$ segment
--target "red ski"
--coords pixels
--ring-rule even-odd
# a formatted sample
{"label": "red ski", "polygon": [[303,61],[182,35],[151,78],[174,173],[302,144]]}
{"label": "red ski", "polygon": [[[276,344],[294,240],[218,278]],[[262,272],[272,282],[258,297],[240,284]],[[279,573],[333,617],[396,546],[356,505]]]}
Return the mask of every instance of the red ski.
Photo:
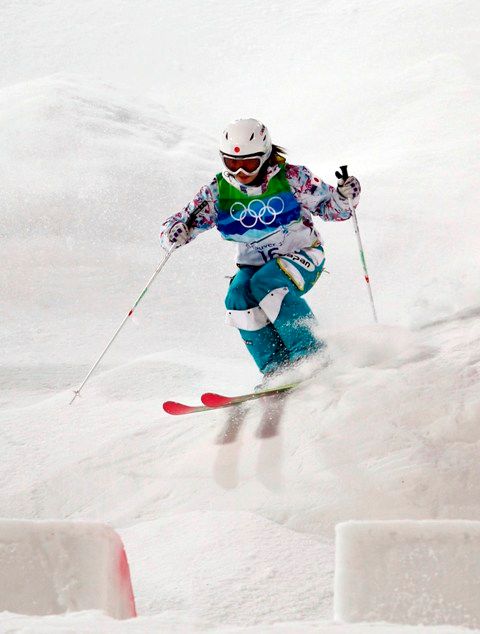
{"label": "red ski", "polygon": [[163,408],[166,413],[173,415],[181,415],[199,412],[206,411],[214,408],[203,405],[197,406],[192,406],[177,402],[173,401],[167,401],[163,403]]}
{"label": "red ski", "polygon": [[220,403],[214,406],[207,405],[205,404],[197,406],[192,406],[174,401],[167,401],[163,403],[163,408],[165,412],[171,415],[182,415],[201,412],[228,407],[242,403],[245,401],[241,400],[240,401]]}
{"label": "red ski", "polygon": [[300,383],[294,383],[289,385],[252,392],[236,396],[227,396],[216,393],[206,393],[202,394],[201,399],[203,405],[195,406],[188,405],[174,401],[167,401],[163,403],[163,407],[164,411],[171,415],[182,415],[207,411],[234,406],[248,401],[266,397],[276,396],[294,389],[300,385]]}

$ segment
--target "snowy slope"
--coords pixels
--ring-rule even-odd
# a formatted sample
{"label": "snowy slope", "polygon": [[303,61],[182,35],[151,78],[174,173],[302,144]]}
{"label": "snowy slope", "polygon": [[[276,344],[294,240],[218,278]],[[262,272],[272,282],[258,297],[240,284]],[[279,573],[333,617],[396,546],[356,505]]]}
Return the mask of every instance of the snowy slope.
{"label": "snowy slope", "polygon": [[[480,518],[478,450],[480,341],[478,269],[480,262],[480,231],[473,175],[478,169],[476,130],[478,64],[473,47],[479,9],[474,1],[364,2],[242,3],[242,17],[219,2],[50,1],[3,4],[2,11],[0,137],[2,266],[0,270],[0,410],[3,451],[0,471],[3,516],[30,518],[81,518],[107,521],[119,529],[126,543],[142,620],[116,625],[97,614],[37,619],[4,615],[0,627],[36,631],[166,631],[241,626],[264,632],[273,622],[294,623],[271,631],[343,631],[344,627],[318,623],[332,616],[333,528],[337,521],[356,518]],[[337,165],[347,162],[364,186],[359,218],[382,326],[372,326],[351,223],[321,224],[330,270],[308,296],[332,351],[333,365],[317,380],[289,397],[279,436],[263,442],[255,436],[262,405],[254,404],[236,444],[215,444],[225,424],[225,411],[176,419],[164,415],[160,403],[168,398],[191,400],[205,388],[234,392],[251,386],[258,377],[234,332],[223,325],[223,295],[233,268],[233,249],[213,231],[174,255],[141,306],[135,324],[129,324],[79,402],[69,408],[68,399],[162,257],[156,237],[162,219],[185,203],[219,168],[214,136],[227,120],[245,114],[264,118],[276,141],[290,148],[292,161],[305,163],[330,183]],[[366,625],[345,629],[351,633],[380,629]],[[380,626],[384,632],[414,631]]]}
{"label": "snowy slope", "polygon": [[[331,609],[332,531],[335,522],[355,518],[478,518],[479,399],[480,340],[479,311],[471,311],[413,334],[395,328],[365,330],[361,342],[354,332],[336,333],[332,340],[337,362],[317,381],[290,397],[279,437],[260,441],[255,435],[260,414],[259,405],[253,406],[238,444],[216,446],[215,441],[226,419],[224,412],[175,419],[161,413],[161,397],[153,396],[167,368],[173,368],[180,380],[187,378],[167,355],[152,357],[101,375],[87,399],[70,409],[64,394],[22,410],[8,410],[3,429],[10,459],[2,468],[4,503],[13,517],[54,517],[102,519],[128,528],[122,532],[130,556],[141,614],[156,613],[174,605],[187,614],[192,609],[208,623],[228,622],[250,624],[272,620],[291,620],[297,607],[306,618],[328,618]],[[201,384],[207,381],[208,373],[199,359],[196,374]],[[230,591],[241,588],[242,603],[231,602]],[[224,376],[234,367],[211,359]],[[193,591],[208,582],[205,597]],[[272,593],[265,581],[271,578],[276,590]],[[291,603],[282,598],[282,583]],[[131,375],[137,378],[136,386],[128,385]],[[349,350],[356,339],[355,355]],[[137,526],[141,519],[153,522]]]}

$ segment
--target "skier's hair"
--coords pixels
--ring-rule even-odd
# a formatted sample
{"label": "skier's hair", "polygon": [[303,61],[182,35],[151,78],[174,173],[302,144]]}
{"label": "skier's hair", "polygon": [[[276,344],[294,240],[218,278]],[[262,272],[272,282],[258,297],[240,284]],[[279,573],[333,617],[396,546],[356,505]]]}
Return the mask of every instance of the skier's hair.
{"label": "skier's hair", "polygon": [[273,166],[285,163],[286,161],[286,157],[287,151],[281,146],[272,143],[272,151],[267,163],[268,166]]}

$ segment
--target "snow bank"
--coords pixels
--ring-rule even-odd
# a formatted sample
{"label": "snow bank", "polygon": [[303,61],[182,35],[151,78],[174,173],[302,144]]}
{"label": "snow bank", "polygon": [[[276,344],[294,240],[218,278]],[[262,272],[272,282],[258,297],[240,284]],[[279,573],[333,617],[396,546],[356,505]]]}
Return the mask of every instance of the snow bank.
{"label": "snow bank", "polygon": [[331,600],[331,575],[328,569],[333,556],[332,544],[290,530],[253,513],[233,511],[229,512],[198,511],[172,514],[161,519],[136,525],[121,532],[132,563],[132,576],[136,587],[142,588],[141,594],[136,596],[140,614],[159,614],[164,611],[177,612],[179,617],[194,614],[197,620],[212,627],[222,624],[245,626],[295,620],[300,613],[304,619],[317,619],[328,613]]}
{"label": "snow bank", "polygon": [[16,84],[0,90],[1,141],[0,166],[2,173],[4,193],[0,202],[0,228],[8,238],[55,237],[58,241],[68,235],[71,248],[84,238],[94,245],[115,241],[122,243],[133,241],[148,242],[151,236],[156,236],[162,215],[168,215],[189,200],[191,192],[185,193],[185,177],[190,189],[195,189],[195,181],[200,185],[209,177],[214,164],[211,157],[216,155],[216,146],[207,136],[170,115],[160,103],[100,81],[64,74]]}
{"label": "snow bank", "polygon": [[405,521],[358,521],[339,524],[336,530],[335,615],[337,619],[348,622],[369,621],[384,621],[393,623],[439,625],[449,624],[470,627],[480,627],[480,522],[468,521]]}
{"label": "snow bank", "polygon": [[44,615],[96,609],[105,611],[111,617],[123,619],[136,616],[128,563],[122,541],[114,530],[104,525],[83,522],[0,520],[0,610],[29,615]]}
{"label": "snow bank", "polygon": [[[219,166],[216,144],[205,134],[168,113],[158,101],[102,81],[63,73],[0,89],[0,171],[2,175],[2,195],[0,199],[0,232],[4,265],[0,269],[0,321],[6,326],[0,331],[1,363],[9,366],[6,389],[0,395],[0,407],[8,398],[8,390],[20,384],[28,390],[30,381],[24,372],[15,370],[20,365],[35,365],[34,392],[41,381],[71,384],[69,367],[79,361],[88,365],[116,327],[164,255],[157,237],[163,218],[182,208],[200,186],[209,181]],[[201,240],[202,252],[187,246],[181,257],[174,257],[135,315],[142,327],[128,326],[136,350],[146,354],[168,343],[166,336],[157,343],[160,333],[185,332],[193,317],[184,310],[186,298],[198,296],[198,280],[191,277],[192,266],[201,265],[204,272],[214,263],[219,265],[218,282],[226,286],[223,275],[231,272],[234,247],[223,242],[212,232]],[[202,290],[198,312],[207,315],[214,301],[219,307],[218,324],[223,327],[223,289]],[[106,362],[131,358],[132,340],[122,334]],[[205,352],[213,346],[198,318],[195,328],[206,341]],[[74,331],[81,351],[78,356],[71,343]],[[217,248],[213,257],[207,243],[216,238]],[[234,338],[231,329],[224,328],[223,338]],[[75,384],[85,370],[75,369]],[[30,310],[36,305],[34,327]],[[72,352],[65,364],[65,348]],[[219,268],[223,256],[224,272]]]}

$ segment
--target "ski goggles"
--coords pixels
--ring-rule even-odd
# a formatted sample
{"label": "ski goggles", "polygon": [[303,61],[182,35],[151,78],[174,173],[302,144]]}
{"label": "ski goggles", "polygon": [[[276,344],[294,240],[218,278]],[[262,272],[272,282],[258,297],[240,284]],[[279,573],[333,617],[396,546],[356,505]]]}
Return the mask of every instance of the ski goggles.
{"label": "ski goggles", "polygon": [[262,160],[263,156],[237,157],[232,157],[227,155],[221,154],[222,159],[225,166],[232,175],[236,175],[241,171],[249,175],[252,175],[259,170],[263,162]]}

